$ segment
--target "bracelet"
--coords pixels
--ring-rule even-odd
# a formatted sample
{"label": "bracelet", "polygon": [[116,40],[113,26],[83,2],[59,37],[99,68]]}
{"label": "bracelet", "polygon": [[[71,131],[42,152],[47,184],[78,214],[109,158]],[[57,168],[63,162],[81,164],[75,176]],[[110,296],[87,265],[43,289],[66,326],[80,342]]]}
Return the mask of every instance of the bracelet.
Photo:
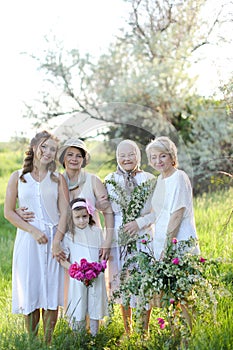
{"label": "bracelet", "polygon": [[64,237],[65,233],[66,232],[63,232],[57,228],[58,233],[59,231]]}

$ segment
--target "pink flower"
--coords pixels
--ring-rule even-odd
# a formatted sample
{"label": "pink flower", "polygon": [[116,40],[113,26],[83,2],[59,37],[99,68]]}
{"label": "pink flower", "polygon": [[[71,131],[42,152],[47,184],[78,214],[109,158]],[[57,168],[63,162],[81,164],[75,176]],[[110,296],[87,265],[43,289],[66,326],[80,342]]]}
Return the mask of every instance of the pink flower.
{"label": "pink flower", "polygon": [[174,304],[175,303],[175,299],[171,298],[170,298],[169,302],[171,303],[169,304]]}
{"label": "pink flower", "polygon": [[104,260],[101,262],[89,262],[85,259],[84,258],[80,260],[80,265],[76,262],[70,265],[69,272],[68,270],[70,277],[71,277],[80,281],[84,283],[85,286],[91,286],[94,279],[98,277],[99,274],[105,270],[107,266],[107,262]]}
{"label": "pink flower", "polygon": [[160,326],[160,329],[164,329],[165,327],[165,320],[162,318],[157,318],[159,326]]}
{"label": "pink flower", "polygon": [[177,244],[178,242],[177,238],[173,238],[172,241],[173,244]]}
{"label": "pink flower", "polygon": [[86,279],[91,280],[97,277],[97,272],[96,274],[95,270],[90,270],[92,269],[88,270],[85,274]]}
{"label": "pink flower", "polygon": [[207,260],[205,258],[201,257],[200,257],[199,261],[202,263],[203,263]]}
{"label": "pink flower", "polygon": [[103,270],[105,270],[107,267],[107,261],[106,260],[102,260],[101,265]]}
{"label": "pink flower", "polygon": [[180,260],[178,259],[180,258],[174,258],[173,260],[172,258],[172,263],[175,265],[179,265]]}
{"label": "pink flower", "polygon": [[142,239],[141,242],[142,244],[146,244],[148,242],[144,239]]}

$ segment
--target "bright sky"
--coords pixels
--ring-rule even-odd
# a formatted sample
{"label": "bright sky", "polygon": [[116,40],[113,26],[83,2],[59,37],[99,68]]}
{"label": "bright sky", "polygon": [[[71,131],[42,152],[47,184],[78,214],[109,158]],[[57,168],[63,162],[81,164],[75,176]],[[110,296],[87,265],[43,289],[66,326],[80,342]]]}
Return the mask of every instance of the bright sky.
{"label": "bright sky", "polygon": [[[45,45],[44,36],[51,31],[59,38],[64,41],[68,48],[77,47],[82,52],[88,52],[92,54],[99,53],[104,50],[117,33],[119,28],[123,27],[128,5],[122,0],[42,0],[38,1],[32,0],[7,0],[0,3],[0,41],[1,45],[0,70],[1,116],[0,141],[6,141],[23,131],[30,137],[30,121],[21,117],[23,103],[33,99],[40,88],[39,74],[36,70],[36,64],[21,52],[38,53]],[[213,59],[208,61],[204,60],[196,69],[203,70],[200,80],[200,91],[206,92],[206,85],[211,90],[218,86],[217,78],[219,74]],[[212,63],[212,71],[206,69],[211,67]],[[219,1],[212,0],[212,4]]]}

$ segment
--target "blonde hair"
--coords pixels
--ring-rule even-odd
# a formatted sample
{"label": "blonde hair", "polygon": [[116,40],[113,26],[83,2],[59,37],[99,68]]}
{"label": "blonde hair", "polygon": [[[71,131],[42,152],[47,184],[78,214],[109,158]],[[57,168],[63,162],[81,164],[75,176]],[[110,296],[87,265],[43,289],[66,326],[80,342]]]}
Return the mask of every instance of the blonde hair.
{"label": "blonde hair", "polygon": [[150,163],[150,162],[151,151],[154,149],[158,150],[170,155],[171,158],[173,162],[173,166],[177,167],[178,165],[177,147],[176,146],[172,140],[165,136],[160,136],[162,137],[158,137],[151,141],[146,147],[146,152],[148,159],[149,165]]}

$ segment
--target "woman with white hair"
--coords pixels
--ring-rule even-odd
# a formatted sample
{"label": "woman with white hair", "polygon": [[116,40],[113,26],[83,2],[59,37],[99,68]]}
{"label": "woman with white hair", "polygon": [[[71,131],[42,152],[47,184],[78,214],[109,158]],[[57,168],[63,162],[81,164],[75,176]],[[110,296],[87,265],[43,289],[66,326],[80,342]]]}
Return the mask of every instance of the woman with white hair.
{"label": "woman with white hair", "polygon": [[[158,177],[156,186],[152,200],[152,204],[155,214],[154,254],[157,260],[162,259],[168,240],[175,238],[179,241],[187,241],[190,237],[197,239],[193,207],[192,190],[191,184],[188,176],[184,171],[177,168],[178,167],[177,146],[167,137],[161,136],[149,143],[146,148],[147,155],[149,164],[161,174]],[[194,245],[190,249],[193,254],[199,253],[199,249],[198,245]]]}
{"label": "woman with white hair", "polygon": [[[150,201],[153,190],[152,190],[154,175],[140,169],[141,157],[140,149],[134,141],[130,140],[123,140],[118,145],[116,151],[117,167],[116,171],[108,175],[105,179],[105,181],[114,214],[114,236],[110,255],[108,268],[110,293],[113,293],[119,285],[119,276],[125,261],[127,255],[133,254],[133,249],[141,250],[145,250],[145,246],[142,242],[142,238],[146,235],[153,236],[153,224],[142,230],[132,228],[126,232],[120,230],[127,221],[126,212],[132,212],[130,208],[125,208],[126,203],[130,203],[131,198],[131,206],[133,203],[132,196],[136,187],[139,191],[147,181],[151,183],[147,188],[147,192],[144,187],[144,195],[139,197],[135,204],[141,205],[141,209],[136,216],[144,215],[150,212],[151,208]],[[136,300],[132,297],[129,307],[124,307],[121,300],[115,301],[120,304],[124,323],[124,327],[127,334],[131,333],[132,323],[132,307],[135,307]],[[137,234],[134,248],[129,244],[122,244],[122,237],[119,236],[120,232],[131,237]],[[143,321],[145,330],[147,331],[150,317],[150,308],[146,313]]]}

